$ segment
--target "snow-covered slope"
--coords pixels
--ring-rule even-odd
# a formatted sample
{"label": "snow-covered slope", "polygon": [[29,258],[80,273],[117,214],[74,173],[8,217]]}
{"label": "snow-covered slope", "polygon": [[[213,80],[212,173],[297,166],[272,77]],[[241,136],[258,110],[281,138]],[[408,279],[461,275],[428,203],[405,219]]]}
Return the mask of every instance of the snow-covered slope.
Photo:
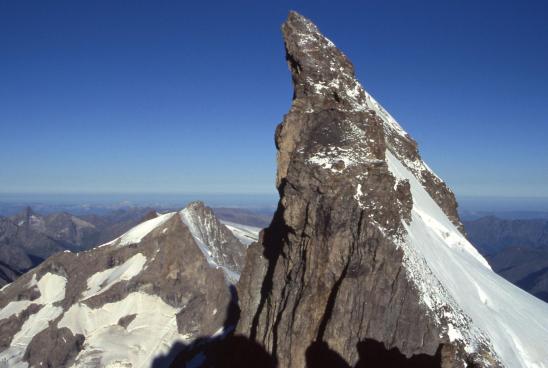
{"label": "snow-covered slope", "polygon": [[388,150],[386,154],[389,169],[397,179],[410,181],[413,200],[412,219],[410,224],[405,224],[407,235],[401,246],[405,253],[405,259],[409,278],[414,280],[422,295],[424,304],[429,308],[439,321],[445,320],[447,324],[447,333],[451,341],[459,340],[463,342],[471,352],[481,343],[491,344],[493,349],[506,367],[548,367],[548,305],[530,294],[515,286],[493,272],[486,261],[456,228],[424,189],[413,174]]}
{"label": "snow-covered slope", "polygon": [[[389,170],[397,180],[409,182],[413,201],[411,223],[404,222],[406,233],[404,240],[394,238],[404,251],[407,275],[415,284],[422,296],[422,300],[445,330],[450,340],[463,343],[469,353],[474,353],[480,345],[487,344],[505,367],[548,367],[548,305],[494,273],[488,263],[447,216],[425,188],[422,175],[425,171],[442,181],[419,157],[411,161],[399,153],[389,140],[385,155]],[[373,109],[382,120],[386,134],[398,135],[401,140],[408,139],[408,135],[394,118],[367,92],[362,90],[365,97],[364,107]],[[357,194],[362,188],[356,187]]]}
{"label": "snow-covered slope", "polygon": [[100,247],[115,244],[118,246],[124,246],[138,243],[147,235],[152,231],[163,224],[176,214],[174,212],[160,215],[155,218],[151,219],[140,224],[131,229],[119,237],[110,242],[99,246]]}
{"label": "snow-covered slope", "polygon": [[158,358],[170,354],[176,343],[188,344],[197,337],[213,335],[223,331],[231,296],[226,282],[237,279],[245,248],[230,231],[215,218],[211,210],[199,202],[194,202],[181,211],[161,215],[140,224],[118,238],[89,251],[77,253],[66,252],[57,254],[0,291],[0,367],[52,366],[57,367],[148,367]]}
{"label": "snow-covered slope", "polygon": [[55,319],[63,313],[63,309],[59,306],[53,305],[64,299],[67,280],[63,277],[52,273],[47,273],[37,281],[35,274],[28,286],[32,288],[37,288],[40,294],[38,298],[32,301],[26,300],[13,301],[6,305],[0,312],[0,317],[3,321],[13,316],[18,317],[33,304],[40,308],[36,313],[32,314],[26,319],[17,333],[12,337],[10,346],[0,353],[0,365],[7,367],[26,367],[25,363],[21,362],[21,358],[24,354],[28,345],[35,335],[47,328],[49,322]]}
{"label": "snow-covered slope", "polygon": [[[177,323],[177,314],[182,308],[175,308],[163,301],[160,297],[142,292],[132,292],[120,301],[105,304],[100,308],[91,308],[83,303],[74,304],[70,309],[65,312],[58,324],[58,328],[67,328],[75,335],[79,334],[85,337],[84,348],[76,358],[76,367],[86,367],[101,362],[101,366],[115,366],[125,364],[132,367],[148,367],[154,357],[167,354],[172,346],[177,342],[188,342],[193,336],[178,332]],[[127,325],[120,320],[127,319]]]}

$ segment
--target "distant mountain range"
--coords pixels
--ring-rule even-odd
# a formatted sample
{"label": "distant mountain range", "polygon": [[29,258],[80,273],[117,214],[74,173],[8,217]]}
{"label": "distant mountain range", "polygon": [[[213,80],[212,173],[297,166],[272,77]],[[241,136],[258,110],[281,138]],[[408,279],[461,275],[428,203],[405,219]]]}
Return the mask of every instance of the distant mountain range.
{"label": "distant mountain range", "polygon": [[146,208],[135,208],[115,211],[102,215],[88,215],[80,217],[64,212],[42,215],[35,212],[28,206],[26,209],[15,215],[8,217],[0,217],[0,287],[10,282],[31,268],[36,266],[49,256],[65,250],[78,251],[85,250],[114,238],[120,235],[140,222],[150,209]]}
{"label": "distant mountain range", "polygon": [[[108,211],[101,209],[92,213],[77,216],[66,212],[49,212],[45,214],[40,214],[28,207],[14,215],[0,218],[0,287],[14,280],[23,273],[36,266],[52,255],[66,250],[77,251],[87,250],[93,247],[107,242],[121,235],[139,223],[155,215],[156,211],[146,207],[122,207]],[[233,223],[251,226],[252,234],[258,232],[258,228],[266,227],[269,223],[272,215],[268,210],[254,211],[237,208],[219,208],[214,211],[220,219]],[[244,238],[248,235],[244,230],[238,229]],[[52,205],[44,209],[50,210],[58,206]]]}
{"label": "distant mountain range", "polygon": [[486,257],[493,270],[511,282],[548,303],[548,219],[526,219],[512,220],[502,219],[492,216],[488,216],[471,221],[464,221],[464,225],[470,240],[476,247],[480,253]]}

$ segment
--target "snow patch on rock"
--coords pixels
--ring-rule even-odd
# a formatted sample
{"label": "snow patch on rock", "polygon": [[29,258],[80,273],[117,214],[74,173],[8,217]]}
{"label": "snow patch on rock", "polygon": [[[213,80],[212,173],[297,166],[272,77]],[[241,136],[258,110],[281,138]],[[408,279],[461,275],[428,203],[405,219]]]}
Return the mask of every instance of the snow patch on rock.
{"label": "snow patch on rock", "polygon": [[94,274],[87,281],[87,289],[82,294],[81,300],[84,300],[88,298],[105,292],[118,282],[131,279],[136,276],[142,271],[147,259],[142,253],[137,253],[122,264]]}
{"label": "snow patch on rock", "polygon": [[[33,337],[48,327],[50,321],[54,320],[62,314],[63,310],[60,306],[54,306],[54,303],[61,301],[65,298],[65,289],[67,281],[65,277],[51,273],[46,273],[36,284],[40,293],[40,297],[33,301],[17,301],[11,302],[4,308],[0,312],[6,318],[14,314],[18,314],[32,304],[42,305],[42,308],[36,313],[30,315],[21,328],[13,337],[9,347],[0,353],[0,362],[4,363],[9,367],[27,367],[28,363],[21,361],[28,345],[31,341]],[[12,305],[14,302],[19,304]],[[19,302],[27,302],[24,304]],[[7,312],[3,311],[7,308]]]}
{"label": "snow patch on rock", "polygon": [[100,247],[117,244],[115,246],[125,246],[139,243],[146,236],[151,232],[158,227],[162,225],[170,219],[176,213],[174,212],[170,213],[164,214],[157,217],[144,222],[136,226],[121,236],[112,241],[99,246]]}
{"label": "snow patch on rock", "polygon": [[359,164],[369,164],[382,162],[379,160],[374,158],[370,158],[370,153],[364,146],[359,149],[355,148],[349,148],[330,146],[324,151],[317,152],[308,158],[307,162],[317,165],[334,173],[341,173],[345,170]]}
{"label": "snow patch on rock", "polygon": [[13,301],[9,303],[3,308],[0,311],[0,320],[9,318],[13,315],[19,315],[19,313],[25,310],[31,303],[29,300],[21,300],[19,301]]}
{"label": "snow patch on rock", "polygon": [[[101,366],[121,366],[144,367],[150,366],[155,357],[168,353],[171,347],[178,341],[187,342],[191,339],[191,335],[179,334],[175,315],[182,309],[175,308],[167,304],[159,297],[140,292],[135,292],[128,295],[121,301],[106,304],[100,308],[93,309],[82,303],[75,304],[65,313],[59,324],[59,328],[67,327],[75,334],[81,334],[85,336],[85,341],[83,349],[77,357],[73,367],[81,367],[96,366],[99,360]],[[133,314],[137,315],[127,327],[119,326],[118,321],[122,318]]]}

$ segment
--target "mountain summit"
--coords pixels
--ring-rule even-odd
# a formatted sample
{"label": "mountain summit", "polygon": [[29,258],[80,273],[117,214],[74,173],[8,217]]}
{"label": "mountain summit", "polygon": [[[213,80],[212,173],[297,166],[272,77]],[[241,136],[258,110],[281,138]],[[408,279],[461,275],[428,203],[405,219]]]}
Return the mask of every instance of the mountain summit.
{"label": "mountain summit", "polygon": [[56,254],[0,290],[0,367],[164,367],[170,363],[170,354],[176,353],[177,349],[201,336],[217,336],[230,326],[226,326],[232,296],[228,285],[237,280],[247,247],[213,215],[212,210],[200,202],[192,202],[181,211],[164,214],[150,213],[148,219],[112,241],[87,251],[75,253],[67,251]]}
{"label": "mountain summit", "polygon": [[512,285],[494,273],[486,261],[465,238],[454,195],[445,184],[421,159],[415,142],[386,110],[367,93],[356,79],[351,62],[312,22],[292,11],[282,28],[288,64],[292,75],[294,94],[291,109],[277,129],[275,137],[278,154],[277,187],[281,198],[272,223],[263,233],[260,242],[250,246],[238,288],[242,312],[236,332],[262,345],[277,361],[280,367],[346,366],[380,362],[378,366],[509,367],[548,367],[548,305]]}

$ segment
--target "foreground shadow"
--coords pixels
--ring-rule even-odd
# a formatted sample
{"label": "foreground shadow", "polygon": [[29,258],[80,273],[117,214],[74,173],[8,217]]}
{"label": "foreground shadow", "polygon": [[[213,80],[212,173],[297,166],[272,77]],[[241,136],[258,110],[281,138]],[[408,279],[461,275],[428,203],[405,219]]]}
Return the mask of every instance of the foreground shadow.
{"label": "foreground shadow", "polygon": [[[354,368],[375,368],[379,367],[396,368],[437,368],[441,367],[441,345],[439,346],[435,355],[419,354],[408,358],[396,348],[386,349],[383,343],[372,339],[365,339],[357,344],[357,348],[359,359]],[[327,343],[322,341],[317,341],[310,345],[306,352],[306,363],[308,368],[352,368],[338,353],[331,349]]]}
{"label": "foreground shadow", "polygon": [[305,355],[306,363],[307,367],[322,367],[345,368],[350,368],[350,366],[338,353],[331,349],[329,347],[327,343],[322,341],[316,341],[310,345],[306,351]]}
{"label": "foreground shadow", "polygon": [[[263,346],[247,336],[238,335],[234,334],[234,329],[239,320],[240,314],[237,292],[235,287],[231,287],[232,301],[227,307],[226,318],[223,325],[225,334],[215,337],[202,337],[195,340],[190,344],[175,343],[165,355],[156,357],[152,364],[152,368],[163,368],[167,367],[180,368],[229,368],[233,367],[244,368],[273,368],[278,367],[277,359],[266,351]],[[353,368],[375,368],[380,367],[393,368],[441,368],[441,354],[442,344],[438,348],[435,355],[419,354],[408,358],[396,348],[387,349],[382,342],[370,339],[365,339],[357,344],[358,361]],[[352,368],[341,356],[324,341],[319,340],[312,343],[305,352],[306,368]]]}
{"label": "foreground shadow", "polygon": [[[238,306],[238,297],[236,288],[231,285],[230,290],[232,296],[231,301],[227,307],[226,317],[223,326],[223,334],[216,337],[207,336],[198,338],[189,344],[179,343],[174,344],[166,354],[155,358],[151,366],[155,368],[171,367],[176,368],[229,368],[233,367],[244,368],[274,368],[279,366],[276,357],[270,354],[261,344],[257,343],[253,337],[234,334],[234,329],[240,318],[240,310]],[[396,348],[387,349],[382,342],[370,339],[365,339],[357,344],[358,361],[353,368],[375,368],[380,367],[393,368],[441,368],[441,343],[434,355],[420,354],[408,358]],[[331,348],[323,339],[323,333],[320,333],[317,340],[308,347],[305,353],[306,368],[352,368],[342,356]],[[275,264],[277,255],[268,254],[272,257],[271,261]],[[264,291],[268,292],[268,281],[266,287]]]}
{"label": "foreground shadow", "polygon": [[[173,347],[172,352],[163,357],[158,358],[153,367],[164,367],[168,366],[180,368],[229,368],[233,367],[244,368],[273,368],[278,367],[277,360],[272,356],[259,344],[244,336],[230,334],[222,338],[202,338],[190,345],[179,344]],[[359,359],[354,368],[441,368],[441,351],[442,345],[439,346],[435,355],[419,354],[408,358],[396,348],[386,349],[383,343],[371,339],[367,339],[357,344],[357,348]],[[306,368],[353,368],[338,353],[330,348],[326,342],[320,341],[310,345],[305,354]]]}
{"label": "foreground shadow", "polygon": [[221,368],[238,367],[259,367],[272,368],[277,367],[277,362],[262,346],[247,337],[233,334],[234,328],[239,320],[240,312],[238,305],[238,298],[236,288],[230,285],[230,291],[233,298],[227,307],[226,319],[223,324],[224,333],[216,337],[201,337],[195,340],[190,344],[186,344],[179,342],[173,345],[168,353],[155,358],[151,366],[153,368],[163,368],[167,367],[182,368],[215,367]]}
{"label": "foreground shadow", "polygon": [[236,335],[231,335],[222,340],[210,341],[205,344],[199,344],[184,351],[177,356],[171,367],[191,368],[204,367],[210,368],[249,367],[258,367],[273,368],[277,367],[277,362],[263,347],[244,336]]}
{"label": "foreground shadow", "polygon": [[357,344],[359,360],[355,367],[355,368],[378,367],[391,367],[414,368],[436,368],[441,367],[441,355],[442,345],[440,344],[434,356],[423,354],[413,355],[412,357],[408,358],[397,349],[398,348],[387,349],[382,342],[370,339],[365,339]]}

